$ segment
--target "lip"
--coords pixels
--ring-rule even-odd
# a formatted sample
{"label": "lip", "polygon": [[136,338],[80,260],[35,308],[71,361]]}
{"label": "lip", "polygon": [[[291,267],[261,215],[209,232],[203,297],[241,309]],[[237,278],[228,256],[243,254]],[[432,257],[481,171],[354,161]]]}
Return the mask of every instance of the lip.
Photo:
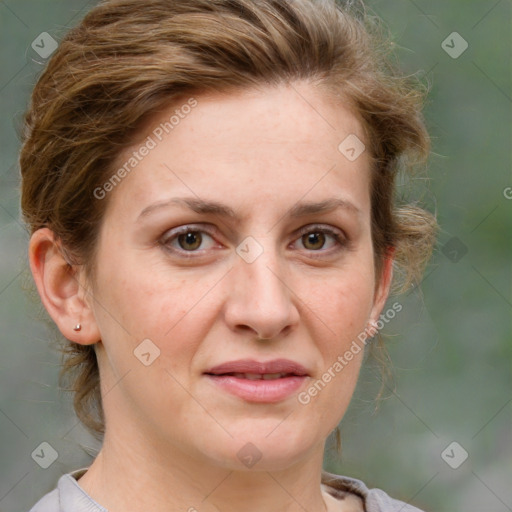
{"label": "lip", "polygon": [[212,367],[204,373],[219,375],[229,373],[252,373],[257,374],[280,373],[289,373],[298,376],[308,376],[309,374],[306,368],[300,364],[294,361],[286,359],[277,359],[265,362],[260,362],[250,359],[243,359],[241,360],[231,361]]}
{"label": "lip", "polygon": [[[278,359],[266,362],[260,362],[253,360],[246,359],[223,363],[203,372],[210,382],[227,392],[249,402],[266,403],[274,403],[284,400],[296,392],[302,386],[309,376],[308,372],[305,367],[293,361],[285,359]],[[247,373],[263,375],[277,373],[285,373],[289,375],[270,380],[251,380],[232,375],[234,373]]]}

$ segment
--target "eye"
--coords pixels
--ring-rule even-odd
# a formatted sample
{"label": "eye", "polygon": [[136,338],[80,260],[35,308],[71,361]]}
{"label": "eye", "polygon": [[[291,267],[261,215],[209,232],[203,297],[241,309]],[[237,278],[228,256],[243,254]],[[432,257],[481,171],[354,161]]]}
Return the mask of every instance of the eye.
{"label": "eye", "polygon": [[[222,248],[214,239],[212,235],[202,226],[187,225],[165,232],[158,242],[166,251],[176,254],[181,257],[189,258],[202,256],[204,252],[214,248]],[[320,253],[321,256],[335,252],[348,245],[348,240],[342,231],[323,226],[306,226],[297,233],[298,237],[294,243],[301,242],[303,246],[308,252],[315,253]]]}
{"label": "eye", "polygon": [[166,232],[165,235],[161,238],[160,243],[166,250],[188,256],[186,253],[194,253],[209,249],[215,246],[213,238],[207,231],[202,228],[200,229],[193,226],[182,226],[182,227]]}
{"label": "eye", "polygon": [[[328,249],[335,247],[334,251],[347,245],[348,241],[342,232],[331,228],[315,226],[307,226],[299,232],[299,239],[306,250],[314,252],[332,252]],[[325,249],[325,244],[329,244],[329,248]]]}

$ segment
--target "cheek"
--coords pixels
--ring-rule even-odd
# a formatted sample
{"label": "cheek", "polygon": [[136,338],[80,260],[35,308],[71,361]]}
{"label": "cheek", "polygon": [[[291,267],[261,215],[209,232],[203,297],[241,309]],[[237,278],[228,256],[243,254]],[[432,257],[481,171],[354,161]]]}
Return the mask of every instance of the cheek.
{"label": "cheek", "polygon": [[371,306],[371,287],[365,288],[344,286],[331,288],[332,295],[324,297],[318,304],[324,304],[323,309],[319,315],[320,320],[316,320],[315,342],[322,364],[309,386],[298,396],[298,400],[317,417],[322,418],[318,427],[326,437],[338,425],[347,410],[356,386],[365,352],[365,344],[360,337],[366,328]]}
{"label": "cheek", "polygon": [[134,364],[133,351],[144,339],[149,339],[160,349],[159,362],[170,369],[179,369],[180,374],[189,365],[184,362],[190,359],[210,327],[209,322],[214,316],[212,312],[215,291],[207,293],[215,287],[218,276],[207,275],[193,279],[180,274],[179,270],[162,267],[160,263],[149,265],[137,260],[115,255],[114,250],[105,257],[98,273],[98,298],[96,310],[100,333],[111,363],[117,365],[119,374]]}
{"label": "cheek", "polygon": [[325,331],[329,334],[328,338],[336,341],[329,344],[334,348],[340,348],[355,335],[366,327],[372,309],[374,296],[374,283],[373,272],[369,272],[366,265],[351,265],[318,282],[312,277],[301,295],[305,297],[304,301],[310,311],[316,315],[318,324],[323,326]]}
{"label": "cheek", "polygon": [[364,335],[372,308],[374,287],[373,272],[368,270],[369,258],[359,258],[358,264],[348,265],[330,278],[323,281],[321,286],[310,287],[311,292],[307,294],[307,308],[310,324],[314,326],[314,341],[321,356],[322,364],[317,376],[299,400],[308,407],[309,402],[320,411],[326,422],[326,434],[340,421],[347,408],[355,388],[365,351]]}

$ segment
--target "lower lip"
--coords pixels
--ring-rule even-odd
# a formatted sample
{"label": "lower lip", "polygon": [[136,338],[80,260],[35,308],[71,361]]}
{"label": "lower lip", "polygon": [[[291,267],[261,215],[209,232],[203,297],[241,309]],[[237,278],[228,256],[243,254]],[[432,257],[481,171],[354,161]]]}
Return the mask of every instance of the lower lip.
{"label": "lower lip", "polygon": [[206,376],[217,385],[226,391],[247,401],[265,403],[274,403],[285,399],[296,392],[303,384],[308,376],[293,376],[270,380],[251,380],[225,375],[220,376],[207,374]]}

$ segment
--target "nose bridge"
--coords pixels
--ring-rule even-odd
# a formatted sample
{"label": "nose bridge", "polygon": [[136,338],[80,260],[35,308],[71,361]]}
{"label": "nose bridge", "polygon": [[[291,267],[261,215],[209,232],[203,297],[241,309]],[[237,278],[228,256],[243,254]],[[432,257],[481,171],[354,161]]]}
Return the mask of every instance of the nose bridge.
{"label": "nose bridge", "polygon": [[285,273],[285,263],[282,262],[276,245],[271,237],[257,240],[249,236],[237,249],[237,256],[234,266],[234,293],[229,296],[228,319],[234,328],[242,325],[250,327],[262,338],[270,338],[278,335],[280,331],[297,320],[298,316],[292,300],[292,293],[286,282]]}
{"label": "nose bridge", "polygon": [[243,280],[247,287],[248,296],[254,298],[259,301],[264,300],[269,300],[283,302],[288,299],[288,290],[283,282],[284,264],[280,260],[280,256],[272,237],[261,238],[257,240],[249,236],[238,248],[237,252],[240,257],[236,264],[239,270]]}

